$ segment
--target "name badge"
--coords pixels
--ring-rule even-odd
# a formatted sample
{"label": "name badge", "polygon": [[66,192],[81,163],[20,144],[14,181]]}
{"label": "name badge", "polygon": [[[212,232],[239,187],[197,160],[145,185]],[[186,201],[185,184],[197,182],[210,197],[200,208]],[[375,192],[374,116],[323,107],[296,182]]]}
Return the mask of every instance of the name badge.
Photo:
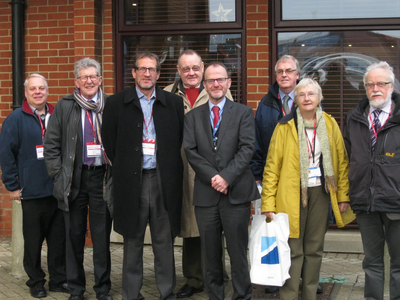
{"label": "name badge", "polygon": [[142,143],[143,153],[145,155],[150,155],[154,156],[155,154],[155,140],[153,139],[142,139]]}
{"label": "name badge", "polygon": [[309,179],[312,178],[320,177],[321,175],[321,171],[319,167],[311,167],[313,168],[309,168],[309,172],[308,177]]}
{"label": "name badge", "polygon": [[87,143],[86,145],[87,149],[87,157],[95,158],[97,157],[101,157],[102,152],[101,149],[101,144],[97,144],[93,142],[94,143]]}
{"label": "name badge", "polygon": [[36,148],[37,159],[40,160],[44,159],[44,150],[43,145],[37,145]]}

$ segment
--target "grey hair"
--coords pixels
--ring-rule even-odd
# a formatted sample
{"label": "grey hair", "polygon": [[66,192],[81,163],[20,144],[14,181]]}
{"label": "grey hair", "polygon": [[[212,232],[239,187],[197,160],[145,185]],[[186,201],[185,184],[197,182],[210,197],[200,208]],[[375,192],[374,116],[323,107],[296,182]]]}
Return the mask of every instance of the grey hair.
{"label": "grey hair", "polygon": [[275,65],[275,72],[277,71],[277,67],[280,62],[285,61],[291,60],[295,62],[296,72],[299,76],[300,74],[300,66],[299,62],[294,56],[290,55],[286,54],[288,55],[284,55],[280,58],[278,60]]}
{"label": "grey hair", "polygon": [[202,63],[202,59],[198,52],[194,51],[196,50],[189,49],[187,49],[183,51],[180,55],[178,59],[178,66],[180,66],[180,61],[182,56],[185,55],[197,55],[199,57],[200,61],[200,66]]}
{"label": "grey hair", "polygon": [[370,71],[375,70],[373,69],[381,68],[387,71],[387,73],[388,73],[392,83],[394,83],[395,79],[395,76],[393,72],[393,68],[385,61],[380,61],[380,62],[372,64],[371,65],[367,67],[366,71],[363,77],[363,82],[365,87],[366,81],[366,79]]}
{"label": "grey hair", "polygon": [[296,102],[297,102],[297,98],[298,96],[299,90],[307,86],[308,85],[312,85],[315,87],[316,87],[319,100],[322,101],[323,99],[322,90],[318,82],[315,80],[309,77],[305,77],[298,83],[294,90],[294,97]]}
{"label": "grey hair", "polygon": [[157,60],[156,61],[156,65],[157,73],[159,73],[161,69],[161,63],[159,58],[158,55],[157,55],[153,53],[148,51],[143,51],[145,52],[139,52],[136,56],[136,57],[135,61],[134,66],[135,71],[138,67],[138,60],[144,58],[148,58]]}
{"label": "grey hair", "polygon": [[26,91],[28,84],[28,80],[31,78],[35,77],[42,78],[44,80],[46,89],[48,90],[48,85],[47,81],[45,77],[39,74],[36,73],[29,75],[26,79],[24,83],[24,87]]}
{"label": "grey hair", "polygon": [[99,63],[95,60],[87,57],[77,61],[74,66],[74,72],[75,78],[81,77],[80,76],[80,71],[87,68],[94,67],[95,68],[97,72],[97,76],[101,76],[101,67]]}

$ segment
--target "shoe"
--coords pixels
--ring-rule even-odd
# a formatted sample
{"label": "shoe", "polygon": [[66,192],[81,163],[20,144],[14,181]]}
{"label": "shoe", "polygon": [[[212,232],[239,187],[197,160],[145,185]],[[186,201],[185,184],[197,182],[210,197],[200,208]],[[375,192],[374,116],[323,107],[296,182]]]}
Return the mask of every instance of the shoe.
{"label": "shoe", "polygon": [[70,289],[67,283],[66,282],[58,285],[55,284],[50,282],[49,285],[49,291],[54,292],[70,293]]}
{"label": "shoe", "polygon": [[265,291],[265,293],[278,293],[279,291],[279,287],[275,286],[266,286]]}
{"label": "shoe", "polygon": [[199,289],[187,284],[185,284],[178,292],[176,296],[178,298],[187,298],[192,296],[193,294],[202,292],[204,290],[200,289]]}
{"label": "shoe", "polygon": [[72,295],[72,293],[68,299],[69,300],[84,300],[84,298],[83,294]]}
{"label": "shoe", "polygon": [[317,292],[315,293],[320,294],[324,293],[323,292],[323,289],[321,285],[319,284],[318,283]]}
{"label": "shoe", "polygon": [[99,300],[113,300],[112,296],[110,296],[107,292],[104,292],[97,294],[96,298]]}
{"label": "shoe", "polygon": [[43,298],[47,296],[47,294],[45,289],[43,285],[44,284],[38,284],[30,288],[30,293],[32,297],[37,298]]}

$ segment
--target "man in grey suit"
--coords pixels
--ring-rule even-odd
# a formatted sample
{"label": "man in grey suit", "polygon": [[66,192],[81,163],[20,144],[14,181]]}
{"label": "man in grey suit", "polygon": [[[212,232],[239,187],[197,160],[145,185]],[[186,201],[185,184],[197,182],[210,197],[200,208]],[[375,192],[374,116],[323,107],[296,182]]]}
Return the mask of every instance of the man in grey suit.
{"label": "man in grey suit", "polygon": [[184,148],[189,162],[196,173],[193,202],[195,206],[195,212],[200,234],[202,249],[205,260],[205,286],[210,299],[224,299],[224,292],[223,269],[221,259],[222,253],[221,244],[222,232],[224,232],[231,261],[231,274],[234,290],[233,299],[251,299],[251,284],[248,269],[247,253],[248,235],[248,225],[250,217],[250,201],[260,198],[249,164],[253,154],[255,141],[254,116],[251,108],[228,100],[225,96],[231,84],[226,67],[221,62],[213,62],[206,67],[204,75],[204,85],[210,100],[185,115]]}

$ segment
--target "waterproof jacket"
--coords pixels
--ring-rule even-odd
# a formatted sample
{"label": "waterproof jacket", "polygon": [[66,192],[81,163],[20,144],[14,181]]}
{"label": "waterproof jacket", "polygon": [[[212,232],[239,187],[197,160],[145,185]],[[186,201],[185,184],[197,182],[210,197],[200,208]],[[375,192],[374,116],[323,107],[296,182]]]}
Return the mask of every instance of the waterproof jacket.
{"label": "waterproof jacket", "polygon": [[[53,196],[53,181],[47,172],[44,159],[37,159],[36,146],[43,145],[41,127],[39,119],[32,111],[26,99],[25,99],[21,108],[17,109],[10,114],[3,123],[0,135],[0,163],[2,171],[2,180],[7,190],[10,191],[21,190],[21,196],[22,200],[36,199]],[[46,124],[53,111],[53,106],[48,103],[48,113],[46,117]]]}
{"label": "waterproof jacket", "polygon": [[[182,147],[181,152],[184,170],[183,179],[183,198],[182,203],[181,226],[181,231],[179,235],[184,238],[199,237],[199,232],[195,215],[193,203],[194,181],[195,173],[187,160],[185,152]],[[189,99],[187,99],[181,79],[172,84],[164,88],[165,91],[171,92],[182,97],[184,106],[184,113],[187,113],[193,109],[206,103],[209,97],[201,82],[199,94],[192,108]],[[230,90],[228,89],[226,96],[228,99],[232,99]]]}
{"label": "waterproof jacket", "polygon": [[354,211],[366,211],[381,212],[400,213],[400,101],[400,96],[396,93],[392,93],[392,113],[390,117],[378,132],[374,154],[371,150],[371,141],[368,117],[369,113],[369,101],[366,97],[353,109],[348,113],[344,133],[345,144],[350,158],[350,167],[349,176],[350,186],[349,195],[351,202],[351,206]]}
{"label": "waterproof jacket", "polygon": [[[301,198],[300,175],[300,165],[297,127],[295,121],[295,110],[292,110],[291,114],[284,117],[280,120],[275,130],[271,140],[264,175],[262,197],[262,204],[261,208],[262,212],[273,212],[278,213],[283,212],[289,214],[290,234],[290,238],[298,238],[300,231],[300,212]],[[338,125],[333,117],[323,112],[329,140],[332,162],[335,178],[338,188],[336,194],[330,188],[330,193],[332,206],[338,227],[342,227],[356,218],[350,208],[345,213],[340,214],[338,203],[345,202],[349,202],[348,191],[349,186],[348,179],[348,159],[343,139]]]}
{"label": "waterproof jacket", "polygon": [[[83,153],[82,145],[77,146],[79,137],[82,139],[81,112],[81,108],[75,100],[73,93],[60,99],[55,108],[47,130],[44,145],[44,153],[47,169],[50,176],[54,178],[54,196],[58,201],[58,207],[65,211],[69,211],[69,199],[72,186],[77,187],[75,193],[78,192],[81,175],[81,169],[83,157]],[[107,99],[106,94],[103,99]]]}

